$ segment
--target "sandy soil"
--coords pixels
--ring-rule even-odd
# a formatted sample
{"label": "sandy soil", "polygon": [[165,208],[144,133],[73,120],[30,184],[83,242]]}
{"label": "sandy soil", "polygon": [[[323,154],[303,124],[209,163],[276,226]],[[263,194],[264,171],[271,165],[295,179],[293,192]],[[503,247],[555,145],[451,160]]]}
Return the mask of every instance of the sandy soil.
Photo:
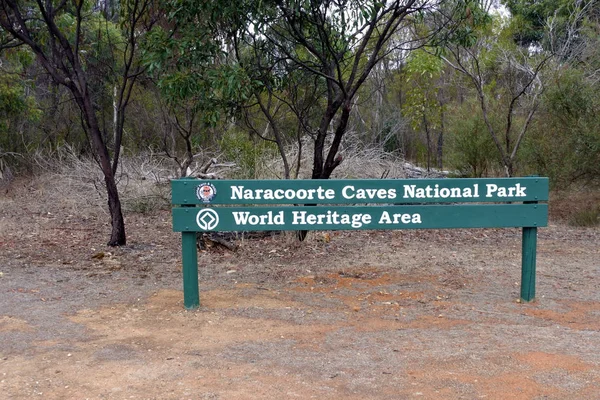
{"label": "sandy soil", "polygon": [[237,253],[215,248],[199,253],[201,308],[195,311],[183,310],[179,235],[171,232],[170,211],[159,211],[147,215],[127,214],[129,245],[118,249],[107,248],[107,217],[65,206],[34,186],[23,186],[0,198],[0,398],[23,399],[447,399],[600,399],[600,229],[578,229],[555,223],[539,231],[537,302],[518,304],[520,277],[520,230],[477,230],[311,233],[307,242],[297,243],[289,235],[242,242]]}

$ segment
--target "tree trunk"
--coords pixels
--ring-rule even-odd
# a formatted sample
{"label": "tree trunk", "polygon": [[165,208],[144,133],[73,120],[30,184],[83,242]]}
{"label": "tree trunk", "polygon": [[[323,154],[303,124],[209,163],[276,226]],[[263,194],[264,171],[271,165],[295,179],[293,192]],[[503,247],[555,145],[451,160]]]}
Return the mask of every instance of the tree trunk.
{"label": "tree trunk", "polygon": [[105,175],[105,181],[107,188],[108,200],[108,204],[111,217],[111,235],[107,245],[112,246],[120,246],[126,244],[126,237],[124,220],[122,212],[120,199],[118,193],[117,186],[111,173],[110,177]]}
{"label": "tree trunk", "polygon": [[324,177],[324,164],[325,142],[330,124],[339,106],[336,104],[328,104],[327,108],[321,120],[317,135],[315,142],[313,162],[313,169],[311,179],[327,179],[328,177]]}
{"label": "tree trunk", "polygon": [[440,171],[443,170],[443,141],[444,143],[443,134],[443,130],[439,132],[439,134],[437,144],[437,167]]}
{"label": "tree trunk", "polygon": [[[116,108],[118,112],[115,129],[115,154],[112,166],[110,156],[99,125],[87,79],[95,70],[86,70],[81,55],[80,45],[83,41],[82,28],[84,14],[88,12],[83,2],[73,2],[74,31],[61,31],[62,25],[56,23],[57,11],[64,9],[65,1],[55,7],[52,1],[37,1],[38,14],[35,7],[27,2],[3,1],[0,25],[11,37],[30,48],[37,57],[38,61],[56,83],[65,86],[71,93],[81,111],[83,128],[91,142],[92,152],[101,169],[105,179],[112,229],[111,236],[108,245],[115,246],[126,244],[124,221],[116,183],[114,178],[118,162],[124,114],[127,99]],[[136,2],[132,10],[133,22],[145,12],[147,3],[142,5]],[[130,63],[133,59],[133,46],[124,76],[124,85],[127,81]],[[129,45],[135,46],[134,26],[131,25]],[[116,2],[111,1],[110,16],[116,16]],[[44,32],[42,41],[37,32]]]}
{"label": "tree trunk", "polygon": [[[349,103],[345,103],[334,136],[334,138],[328,152],[325,162],[323,162],[323,156],[325,148],[325,144],[326,130],[320,130],[319,135],[315,144],[312,179],[329,179],[334,170],[342,161],[342,157],[338,153],[341,141],[347,129],[351,108]],[[297,231],[297,237],[301,242],[307,237],[308,230]],[[308,204],[305,206],[316,206],[316,204]],[[328,124],[321,123],[321,126],[328,126]]]}
{"label": "tree trunk", "polygon": [[427,154],[426,155],[426,166],[428,174],[430,172],[431,164],[431,134],[429,128],[428,121],[424,114],[423,117],[423,124],[425,129],[426,137]]}
{"label": "tree trunk", "polygon": [[505,162],[505,173],[507,177],[513,177],[514,173],[514,167],[512,159],[507,159]]}
{"label": "tree trunk", "polygon": [[445,126],[444,121],[444,117],[443,104],[440,103],[440,119],[441,123],[440,130],[437,143],[437,166],[440,171],[444,170],[443,169],[443,154],[444,134]]}
{"label": "tree trunk", "polygon": [[90,138],[94,154],[104,176],[107,193],[108,206],[111,218],[111,235],[107,245],[112,246],[120,246],[126,244],[126,239],[125,228],[120,199],[110,158],[106,144],[103,139],[92,103],[89,95],[85,95],[76,90],[71,91],[76,95],[75,99],[84,113],[84,126]]}

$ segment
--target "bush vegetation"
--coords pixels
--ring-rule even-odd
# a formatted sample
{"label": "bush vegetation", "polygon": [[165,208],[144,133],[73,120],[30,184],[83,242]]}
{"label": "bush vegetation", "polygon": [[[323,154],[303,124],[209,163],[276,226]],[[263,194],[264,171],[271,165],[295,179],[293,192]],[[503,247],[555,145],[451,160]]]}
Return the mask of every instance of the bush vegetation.
{"label": "bush vegetation", "polygon": [[[52,14],[58,23],[53,27],[23,22],[38,42],[33,45],[14,28],[18,15],[38,15],[42,3],[18,2],[0,20],[0,171],[2,177],[49,172],[75,185],[88,185],[101,193],[115,179],[125,211],[145,212],[166,206],[165,179],[197,172],[211,159],[236,165],[222,173],[232,178],[402,177],[405,160],[428,169],[445,169],[455,176],[549,175],[553,189],[597,191],[600,183],[600,89],[599,3],[565,0],[531,11],[529,2],[505,1],[509,15],[501,16],[477,1],[447,1],[421,9],[409,9],[410,19],[398,18],[395,31],[387,31],[385,10],[350,1],[338,2],[345,13],[295,3],[297,8],[286,8],[291,2],[211,1],[182,5],[176,0],[133,0],[129,2],[82,2],[80,9],[70,4]],[[590,207],[572,220],[580,225],[597,223],[598,207]],[[366,20],[379,25],[381,38],[363,30]],[[87,87],[75,87],[76,72],[85,75]],[[68,66],[62,62],[75,47],[80,50]],[[307,27],[303,30],[294,29],[296,23]]]}

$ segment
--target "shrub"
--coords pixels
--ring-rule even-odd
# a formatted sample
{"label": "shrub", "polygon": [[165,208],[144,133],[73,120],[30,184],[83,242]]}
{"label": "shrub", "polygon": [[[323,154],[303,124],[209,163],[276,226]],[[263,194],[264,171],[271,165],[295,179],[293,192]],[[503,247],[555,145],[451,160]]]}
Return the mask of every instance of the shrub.
{"label": "shrub", "polygon": [[470,177],[481,177],[486,176],[491,172],[489,171],[497,165],[498,152],[489,134],[482,116],[480,112],[474,104],[465,104],[455,113],[455,117],[450,119],[448,139],[449,151],[447,151],[449,166],[453,169],[459,171],[459,175]]}

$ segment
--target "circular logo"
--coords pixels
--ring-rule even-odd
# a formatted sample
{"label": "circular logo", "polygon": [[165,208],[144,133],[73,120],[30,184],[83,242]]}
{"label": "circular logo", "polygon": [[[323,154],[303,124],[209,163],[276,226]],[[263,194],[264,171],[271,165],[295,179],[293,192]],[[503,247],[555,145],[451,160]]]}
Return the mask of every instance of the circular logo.
{"label": "circular logo", "polygon": [[210,203],[212,200],[216,195],[216,190],[215,186],[211,183],[206,182],[199,185],[196,190],[196,197],[204,203]]}
{"label": "circular logo", "polygon": [[197,213],[196,220],[197,224],[201,229],[205,231],[209,231],[213,230],[218,225],[219,221],[219,217],[217,212],[212,209],[208,208],[204,208]]}

